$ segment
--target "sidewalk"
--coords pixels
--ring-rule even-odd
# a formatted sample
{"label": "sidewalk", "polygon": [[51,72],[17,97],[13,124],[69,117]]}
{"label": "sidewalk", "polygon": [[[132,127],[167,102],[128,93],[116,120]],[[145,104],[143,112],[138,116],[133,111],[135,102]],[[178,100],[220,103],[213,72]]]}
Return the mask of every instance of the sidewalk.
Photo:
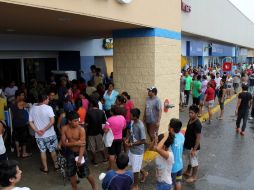
{"label": "sidewalk", "polygon": [[[187,107],[183,110],[185,111],[180,112],[180,116],[179,117],[183,124],[182,130],[182,133],[185,133],[187,125],[189,118],[188,111],[188,107]],[[143,159],[145,163],[149,163],[150,162],[155,159],[155,158],[157,155],[157,153],[152,151],[146,151],[144,155],[144,159]],[[215,106],[212,108],[212,112],[214,116],[213,115],[213,120],[217,119],[216,118],[216,116],[214,114],[220,111],[220,107],[218,103],[218,99],[216,98]],[[206,121],[208,118],[208,113],[206,107],[204,106],[203,108],[204,114],[199,118],[202,123]],[[234,100],[238,95],[239,94],[234,94],[229,98],[225,100],[225,106]],[[144,164],[144,165],[145,166],[147,164]]]}

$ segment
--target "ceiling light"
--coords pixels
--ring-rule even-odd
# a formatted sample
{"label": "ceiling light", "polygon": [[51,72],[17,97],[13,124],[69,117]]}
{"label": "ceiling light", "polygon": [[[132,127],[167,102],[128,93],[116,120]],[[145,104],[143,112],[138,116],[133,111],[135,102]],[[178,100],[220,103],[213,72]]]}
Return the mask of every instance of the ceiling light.
{"label": "ceiling light", "polygon": [[5,30],[7,31],[5,32],[16,32],[16,30],[14,29],[9,28]]}

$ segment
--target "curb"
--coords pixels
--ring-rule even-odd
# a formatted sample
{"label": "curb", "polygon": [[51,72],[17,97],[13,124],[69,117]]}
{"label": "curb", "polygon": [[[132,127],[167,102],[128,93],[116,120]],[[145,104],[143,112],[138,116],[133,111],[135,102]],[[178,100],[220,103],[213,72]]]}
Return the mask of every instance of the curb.
{"label": "curb", "polygon": [[[151,151],[145,151],[144,155],[143,160],[144,161],[148,163],[155,159],[157,155],[157,152]],[[232,96],[224,102],[224,105],[226,105],[233,101],[238,95],[239,94],[236,94]],[[203,123],[207,120],[209,116],[208,113],[206,113],[202,115],[199,119],[201,122],[202,123]],[[213,114],[217,113],[220,109],[220,107],[221,106],[217,105],[213,108],[212,109],[212,114]],[[181,131],[184,135],[187,127],[187,124],[185,124],[184,127],[182,127]]]}

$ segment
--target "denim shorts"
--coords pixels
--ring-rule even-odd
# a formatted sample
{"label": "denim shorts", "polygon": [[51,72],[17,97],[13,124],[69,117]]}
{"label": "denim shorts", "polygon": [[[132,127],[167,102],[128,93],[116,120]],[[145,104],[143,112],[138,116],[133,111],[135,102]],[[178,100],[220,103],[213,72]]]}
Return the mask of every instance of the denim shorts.
{"label": "denim shorts", "polygon": [[171,190],[172,186],[173,185],[163,182],[158,182],[157,180],[156,185],[156,190]]}
{"label": "denim shorts", "polygon": [[40,150],[40,152],[46,152],[47,148],[49,151],[50,152],[54,152],[56,150],[58,143],[57,136],[55,135],[53,136],[52,136],[44,138],[36,138],[37,145]]}

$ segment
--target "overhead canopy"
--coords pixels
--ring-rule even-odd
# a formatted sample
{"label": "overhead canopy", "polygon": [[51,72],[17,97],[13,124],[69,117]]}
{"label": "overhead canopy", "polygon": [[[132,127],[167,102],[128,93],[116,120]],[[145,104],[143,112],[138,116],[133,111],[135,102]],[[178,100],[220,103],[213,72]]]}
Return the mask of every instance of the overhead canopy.
{"label": "overhead canopy", "polygon": [[40,35],[58,36],[75,37],[95,38],[98,37],[110,37],[113,30],[127,29],[136,28],[140,28],[141,26],[133,24],[125,23],[117,21],[107,20],[106,19],[74,14],[52,10],[32,7],[0,2],[0,34],[17,34]]}

